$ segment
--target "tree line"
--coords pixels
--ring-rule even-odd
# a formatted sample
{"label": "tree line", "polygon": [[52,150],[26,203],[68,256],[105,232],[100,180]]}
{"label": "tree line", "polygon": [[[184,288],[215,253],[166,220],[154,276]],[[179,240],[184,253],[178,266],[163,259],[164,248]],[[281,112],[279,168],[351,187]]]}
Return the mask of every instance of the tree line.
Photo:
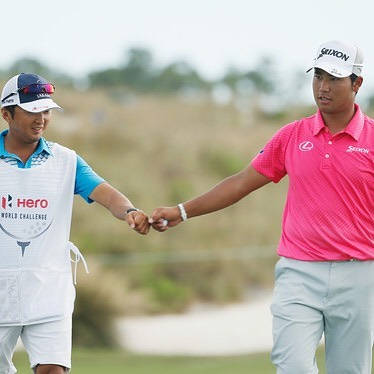
{"label": "tree line", "polygon": [[[10,76],[23,72],[32,72],[47,77],[53,82],[67,86],[89,88],[119,89],[132,94],[153,94],[164,95],[187,94],[191,96],[201,94],[211,94],[218,88],[227,89],[232,97],[249,97],[255,100],[264,99],[265,104],[258,103],[265,110],[270,110],[284,108],[290,104],[294,105],[303,104],[305,89],[309,83],[309,79],[305,77],[305,71],[298,70],[285,74],[280,74],[276,67],[274,59],[268,56],[260,56],[254,67],[246,69],[240,69],[230,66],[222,76],[214,80],[209,80],[203,77],[194,66],[184,60],[177,60],[163,66],[158,66],[155,62],[152,52],[148,49],[135,47],[125,51],[124,58],[118,66],[105,68],[90,72],[82,79],[51,68],[35,58],[25,57],[18,59],[6,69],[0,70],[0,76],[5,82]],[[374,94],[367,92],[364,101],[369,109],[374,108]]]}
{"label": "tree line", "polygon": [[[233,93],[242,94],[253,91],[268,93],[275,91],[277,85],[276,78],[273,73],[273,61],[269,58],[263,57],[253,69],[241,70],[231,67],[222,77],[215,80],[207,80],[198,72],[196,68],[187,62],[178,60],[161,67],[156,65],[151,51],[144,48],[132,48],[126,51],[124,61],[116,67],[111,67],[89,72],[85,78],[85,84],[91,87],[101,87],[105,88],[122,87],[134,93],[146,93],[171,94],[182,92],[210,92],[218,85],[226,85]],[[75,85],[77,79],[65,72],[59,72],[51,68],[34,58],[19,58],[7,69],[0,71],[1,75],[5,78],[23,72],[32,72],[47,77],[51,80],[68,85]]]}

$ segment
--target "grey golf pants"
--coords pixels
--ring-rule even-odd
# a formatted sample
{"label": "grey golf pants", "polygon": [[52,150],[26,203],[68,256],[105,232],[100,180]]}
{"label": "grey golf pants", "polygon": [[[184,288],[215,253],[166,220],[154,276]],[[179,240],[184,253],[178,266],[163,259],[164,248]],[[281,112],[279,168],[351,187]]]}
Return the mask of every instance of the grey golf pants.
{"label": "grey golf pants", "polygon": [[315,358],[315,352],[323,334],[325,335],[326,370],[328,374],[370,374],[372,365],[372,351],[374,331],[374,261],[311,262],[294,260],[282,257],[278,262],[275,269],[275,286],[271,310],[273,317],[273,341],[272,360],[277,369],[277,374],[318,374]]}

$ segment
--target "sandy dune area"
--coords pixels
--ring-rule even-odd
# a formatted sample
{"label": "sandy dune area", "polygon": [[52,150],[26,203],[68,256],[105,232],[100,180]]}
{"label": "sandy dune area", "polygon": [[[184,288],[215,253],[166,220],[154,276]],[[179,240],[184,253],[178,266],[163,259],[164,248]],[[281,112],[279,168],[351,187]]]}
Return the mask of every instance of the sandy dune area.
{"label": "sandy dune area", "polygon": [[148,317],[138,317],[124,318],[119,321],[118,326],[122,346],[131,352],[149,354],[176,355],[232,355],[266,351],[270,351],[272,344],[270,304],[271,300],[270,291],[259,295],[247,302],[221,307],[196,306],[187,313],[180,315],[167,315]]}

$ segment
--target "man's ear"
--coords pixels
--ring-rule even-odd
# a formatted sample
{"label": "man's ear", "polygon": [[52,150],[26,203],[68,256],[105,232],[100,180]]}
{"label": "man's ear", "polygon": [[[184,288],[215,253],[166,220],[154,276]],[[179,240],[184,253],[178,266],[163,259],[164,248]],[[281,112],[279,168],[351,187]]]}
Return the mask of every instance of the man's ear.
{"label": "man's ear", "polygon": [[1,108],[1,114],[3,119],[8,123],[9,123],[9,122],[12,118],[11,113],[5,108]]}
{"label": "man's ear", "polygon": [[363,77],[359,76],[360,77],[357,77],[353,84],[353,88],[354,92],[358,92],[363,82]]}

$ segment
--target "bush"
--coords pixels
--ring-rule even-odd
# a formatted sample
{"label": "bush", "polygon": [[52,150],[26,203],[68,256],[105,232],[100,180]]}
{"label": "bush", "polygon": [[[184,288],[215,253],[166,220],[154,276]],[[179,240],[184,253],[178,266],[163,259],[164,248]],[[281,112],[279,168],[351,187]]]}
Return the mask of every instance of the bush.
{"label": "bush", "polygon": [[118,345],[117,337],[114,323],[116,318],[124,314],[125,307],[125,302],[126,284],[123,277],[116,276],[114,273],[103,269],[90,260],[90,276],[80,274],[77,286],[77,295],[73,317],[73,341],[75,345],[90,347],[113,347]]}
{"label": "bush", "polygon": [[175,179],[177,180],[173,180],[170,182],[169,191],[170,189],[169,198],[170,204],[176,204],[180,202],[185,200],[194,194],[194,189],[192,185],[189,181],[181,179]]}
{"label": "bush", "polygon": [[152,307],[152,312],[156,313],[171,312],[183,312],[190,303],[192,294],[191,289],[175,282],[174,280],[161,275],[149,282],[148,286],[151,293]]}
{"label": "bush", "polygon": [[200,156],[202,165],[212,173],[216,175],[220,178],[224,178],[236,173],[243,169],[246,164],[245,161],[247,160],[242,160],[237,153],[232,153],[226,150],[218,149],[211,149],[202,151]]}

